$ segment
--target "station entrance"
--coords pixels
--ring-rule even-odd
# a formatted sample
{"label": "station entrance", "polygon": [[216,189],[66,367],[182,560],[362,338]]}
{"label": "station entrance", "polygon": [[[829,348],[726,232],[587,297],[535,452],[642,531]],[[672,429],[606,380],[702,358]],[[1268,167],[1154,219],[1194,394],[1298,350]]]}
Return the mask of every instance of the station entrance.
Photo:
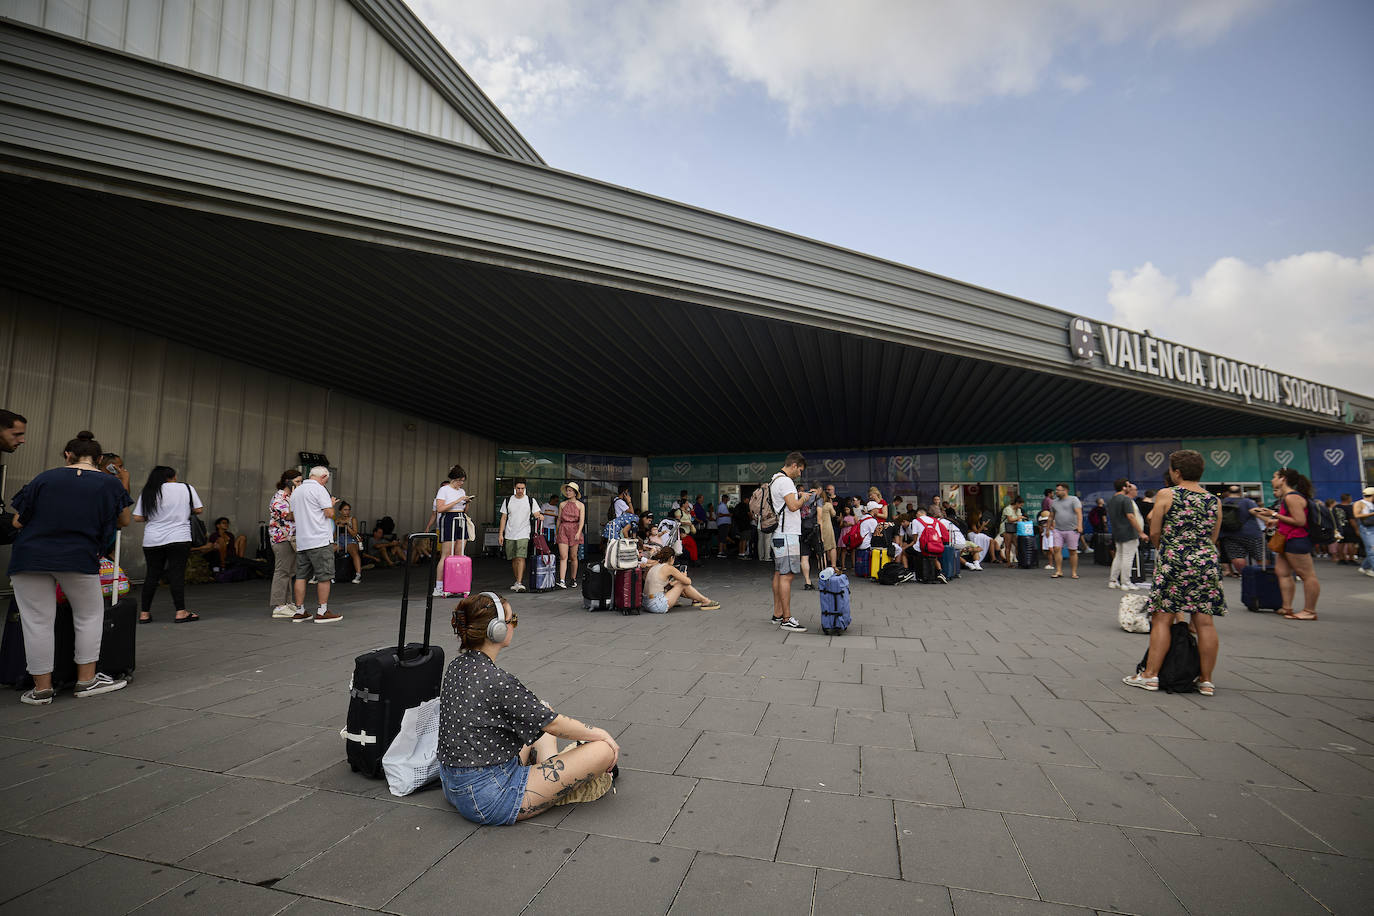
{"label": "station entrance", "polygon": [[994,526],[1000,517],[1003,508],[1019,494],[1019,483],[1003,481],[965,484],[953,484],[945,487],[945,499],[955,506],[958,517],[969,522],[981,518],[986,527]]}

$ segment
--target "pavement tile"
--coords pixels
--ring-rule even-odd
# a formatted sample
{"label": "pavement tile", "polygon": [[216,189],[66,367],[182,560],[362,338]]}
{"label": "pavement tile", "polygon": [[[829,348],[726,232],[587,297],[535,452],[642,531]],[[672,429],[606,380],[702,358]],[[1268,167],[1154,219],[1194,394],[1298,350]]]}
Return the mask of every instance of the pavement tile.
{"label": "pavement tile", "polygon": [[[455,895],[461,891],[463,913],[517,913],[532,900],[586,838],[585,834],[563,829],[554,829],[528,824],[517,824],[509,827],[489,827],[480,829],[428,870],[387,905],[387,911],[408,916],[451,916],[455,911]],[[482,880],[473,880],[473,875],[480,875]]]}
{"label": "pavement tile", "polygon": [[952,887],[950,894],[956,916],[1090,916],[1093,910],[1013,897],[981,893]]}
{"label": "pavement tile", "polygon": [[315,732],[312,736],[257,758],[226,771],[231,775],[248,776],[284,782],[298,782],[338,763],[342,752],[343,741],[336,730],[324,729]]}
{"label": "pavement tile", "polygon": [[771,703],[755,732],[758,736],[772,736],[828,742],[833,741],[837,710],[827,707],[800,706],[783,703]]}
{"label": "pavement tile", "polygon": [[771,764],[764,781],[766,785],[804,789],[817,789],[830,792],[857,795],[859,790],[859,775],[860,749],[855,746],[783,738],[778,740]]}
{"label": "pavement tile", "polygon": [[277,891],[211,875],[199,875],[174,887],[134,911],[139,916],[180,916],[191,913],[213,914],[213,916],[273,916],[299,898]]}
{"label": "pavement tile", "polygon": [[768,709],[769,704],[756,701],[728,698],[708,697],[703,699],[693,712],[682,725],[689,729],[754,734],[763,716]]}
{"label": "pavement tile", "polygon": [[754,860],[701,853],[694,860],[669,912],[673,916],[718,916],[723,913],[805,913],[810,911],[816,873],[814,869],[778,863],[760,863]]}
{"label": "pavement tile", "polygon": [[[479,828],[451,810],[435,810],[412,806],[393,806],[388,811],[276,883],[275,889],[329,899],[370,909],[380,908],[414,881],[446,854]],[[292,816],[289,808],[282,816]]]}
{"label": "pavement tile", "polygon": [[1075,666],[1071,672],[1051,657],[1019,657],[1013,653],[1001,657],[1008,669],[1014,673],[1035,675],[1039,677],[1070,677],[1079,669]]}
{"label": "pavement tile", "polygon": [[[966,670],[1007,675],[1012,673],[1000,657],[993,655],[971,655],[951,654],[947,656],[953,670]],[[993,690],[989,692],[1007,692],[1003,690]],[[985,687],[988,682],[984,681]]]}
{"label": "pavement tile", "polygon": [[195,717],[194,711],[157,706],[146,706],[133,712],[109,720],[92,722],[72,730],[56,734],[43,739],[48,744],[93,750],[102,749],[126,739],[133,739],[165,727],[183,722]]}
{"label": "pavement tile", "polygon": [[160,862],[175,862],[253,822],[307,795],[312,790],[249,779],[236,779],[221,787],[108,836],[92,844],[96,848]]}
{"label": "pavement tile", "polygon": [[[1127,835],[1188,909],[1195,913],[1248,915],[1256,912],[1256,901],[1263,901],[1263,911],[1295,916],[1325,914],[1326,910],[1293,882],[1278,868],[1249,845],[1239,841],[1212,837],[1165,834],[1147,830],[1127,829]],[[1209,863],[1206,869],[1196,868],[1199,862]]]}
{"label": "pavement tile", "polygon": [[1254,791],[1341,854],[1374,859],[1374,800],[1359,797],[1326,795],[1304,791],[1289,791],[1258,786]]}
{"label": "pavement tile", "polygon": [[1302,783],[1266,762],[1249,750],[1235,743],[1156,736],[1156,741],[1167,751],[1201,776],[1247,784],[1292,788],[1303,788]]}
{"label": "pavement tile", "polygon": [[697,696],[678,697],[654,693],[642,693],[613,716],[620,721],[673,727],[681,726],[702,701]]}
{"label": "pavement tile", "polygon": [[146,777],[129,782],[58,809],[46,812],[13,828],[20,832],[78,845],[85,845],[227,784],[230,780],[225,777],[197,770],[169,767],[162,768]]}
{"label": "pavement tile", "polygon": [[661,841],[691,792],[695,783],[693,779],[658,773],[638,771],[632,774],[624,772],[617,782],[616,791],[590,803],[574,805],[571,813],[560,823],[560,827],[580,832],[655,843]]}
{"label": "pavement tile", "polygon": [[246,717],[261,717],[307,700],[329,695],[337,706],[340,702],[337,690],[293,685],[273,684],[270,688],[208,707],[206,711],[224,715],[230,715]]}
{"label": "pavement tile", "polygon": [[[275,722],[248,720],[251,727],[228,737],[190,748],[166,758],[164,762],[219,772],[224,772],[321,734],[321,729]],[[336,745],[338,754],[342,754],[342,747]]]}
{"label": "pavement tile", "polygon": [[883,706],[881,689],[878,685],[858,684],[842,684],[821,682],[815,702],[817,706],[857,709],[882,710]]}
{"label": "pavement tile", "polygon": [[563,865],[524,912],[528,916],[567,916],[572,913],[593,912],[607,916],[637,916],[644,913],[666,913],[673,900],[694,858],[692,851],[590,835]]}
{"label": "pavement tile", "polygon": [[0,826],[11,826],[48,811],[68,805],[117,786],[154,775],[162,770],[161,766],[138,760],[100,755],[53,771],[40,777],[0,791]]}
{"label": "pavement tile", "polygon": [[1370,900],[1374,900],[1374,861],[1362,859],[1266,846],[1255,846],[1256,850],[1271,861],[1289,877],[1335,914],[1357,914],[1368,912]]}
{"label": "pavement tile", "polygon": [[835,743],[846,744],[914,749],[910,719],[907,713],[841,709],[837,713]]}
{"label": "pavement tile", "polygon": [[[52,880],[0,905],[0,916],[18,916],[22,914],[87,912],[95,902],[103,911],[126,913],[195,877],[193,873],[157,864],[118,856],[107,855]],[[99,901],[92,901],[92,891],[99,888]]]}
{"label": "pavement tile", "polygon": [[1148,776],[1146,781],[1156,793],[1166,800],[1204,835],[1244,840],[1250,842],[1328,852],[1332,851],[1330,847],[1261,797],[1253,787],[1219,781],[1158,776]]}
{"label": "pavement tile", "polygon": [[1196,775],[1179,760],[1167,752],[1149,736],[1126,733],[1110,733],[1070,730],[1068,733],[1073,741],[1089,755],[1094,763],[1102,769],[1179,776],[1191,776]]}
{"label": "pavement tile", "polygon": [[1084,703],[1076,699],[1061,699],[1052,697],[1018,696],[1017,701],[1034,724],[1041,726],[1107,731],[1112,731],[1106,722]]}
{"label": "pavement tile", "polygon": [[630,685],[637,691],[649,691],[679,696],[685,695],[702,678],[702,672],[694,670],[662,669],[650,669]]}
{"label": "pavement tile", "polygon": [[854,797],[799,790],[793,793],[776,857],[779,862],[819,866],[851,872],[891,877],[901,877],[892,803],[885,799]]}
{"label": "pavement tile", "polygon": [[682,761],[701,733],[693,729],[669,727],[636,723],[628,726],[616,740],[621,749],[620,765],[624,768],[653,771],[663,773],[672,773]]}
{"label": "pavement tile", "polygon": [[22,742],[27,749],[6,758],[4,767],[0,767],[0,791],[56,772],[67,767],[100,759],[101,755],[93,752],[78,749],[58,747],[36,742]]}
{"label": "pavement tile", "polygon": [[[805,672],[802,676],[806,679],[837,683],[848,683],[857,684],[863,680],[863,668],[861,662],[850,662],[823,660],[812,660],[807,663]],[[845,650],[847,654],[856,650]]]}
{"label": "pavement tile", "polygon": [[1317,792],[1353,795],[1374,796],[1374,772],[1354,760],[1352,755],[1325,751],[1253,745],[1247,745],[1247,749]]}
{"label": "pavement tile", "polygon": [[900,913],[915,916],[953,916],[948,888],[922,885],[907,881],[821,869],[817,873],[813,914],[817,916],[851,916],[856,913]]}
{"label": "pavement tile", "polygon": [[763,678],[758,681],[751,698],[761,702],[778,703],[794,705],[813,705],[818,695],[820,681],[780,678]]}
{"label": "pavement tile", "polygon": [[6,839],[0,859],[0,904],[19,896],[104,857],[100,852],[35,838],[5,834]]}
{"label": "pavement tile", "polygon": [[1092,700],[1110,702],[1117,702],[1117,696],[1093,678],[1077,677],[1038,675],[1039,679],[1056,698],[1084,701]]}
{"label": "pavement tile", "polygon": [[613,717],[632,702],[638,695],[636,691],[590,686],[577,691],[559,705],[559,711],[583,720]]}
{"label": "pavement tile", "polygon": [[1172,706],[1165,709],[1165,713],[1176,720],[1190,731],[1205,739],[1236,742],[1247,742],[1258,741],[1269,744],[1288,744],[1282,739],[1257,725],[1249,719],[1236,713],[1210,710],[1189,705],[1185,706]]}
{"label": "pavement tile", "polygon": [[746,736],[729,733],[704,732],[675,772],[679,775],[731,780],[745,783],[762,784],[778,740],[770,737]]}
{"label": "pavement tile", "polygon": [[1052,700],[1053,694],[1033,675],[990,672],[980,672],[979,677],[988,693],[1001,694],[1021,698],[1039,697]]}
{"label": "pavement tile", "polygon": [[[1325,722],[1313,719],[1279,716],[1260,716],[1251,714],[1244,717],[1263,728],[1265,733],[1253,739],[1245,739],[1247,743],[1292,745],[1300,748],[1370,755],[1374,754],[1374,745],[1359,738],[1347,731]],[[1268,732],[1278,737],[1266,739]]]}
{"label": "pavement tile", "polygon": [[950,701],[958,718],[971,720],[1030,725],[1030,720],[1013,696],[999,694],[975,693],[963,691],[950,691]]}
{"label": "pavement tile", "polygon": [[1042,769],[1081,821],[1187,832],[1193,832],[1194,826],[1153,790],[1149,781],[1134,773],[1106,771],[1091,768],[1042,765]]}
{"label": "pavement tile", "polygon": [[714,672],[709,672],[704,674],[690,690],[688,695],[723,697],[752,698],[760,683],[767,679],[745,674],[733,674]]}
{"label": "pavement tile", "polygon": [[774,858],[792,792],[784,789],[701,779],[692,791],[663,840],[663,844],[722,854],[768,860]]}
{"label": "pavement tile", "polygon": [[281,707],[264,715],[265,719],[299,725],[320,726],[333,726],[336,730],[345,724],[348,703],[341,701],[337,694],[332,693],[322,694],[314,698]]}
{"label": "pavement tile", "polygon": [[1184,914],[1185,910],[1119,828],[1105,825],[1008,815],[1006,821],[1029,868],[1041,898],[1048,901],[1124,913],[1158,914]]}
{"label": "pavement tile", "polygon": [[222,703],[239,700],[256,693],[274,689],[275,685],[267,682],[240,678],[225,678],[214,680],[206,685],[203,677],[199,682],[205,685],[163,696],[149,695],[144,702],[189,710],[203,710]]}
{"label": "pavement tile", "polygon": [[912,715],[911,722],[917,750],[952,755],[970,755],[1002,758],[1002,753],[983,722],[974,720],[931,718]]}
{"label": "pavement tile", "polygon": [[1005,723],[991,722],[986,726],[1005,758],[1041,763],[1082,766],[1093,766],[1092,761],[1062,728],[1029,725],[1025,726]]}
{"label": "pavement tile", "polygon": [[964,805],[970,808],[1072,818],[1074,813],[1035,763],[968,756],[950,757],[950,765]]}
{"label": "pavement tile", "polygon": [[866,684],[885,686],[920,688],[924,686],[919,670],[913,667],[905,667],[883,666],[867,664],[863,666],[862,682]]}
{"label": "pavement tile", "polygon": [[953,718],[955,714],[944,690],[882,685],[883,709],[889,712],[901,712],[917,715]]}
{"label": "pavement tile", "polygon": [[193,718],[141,735],[117,741],[103,748],[106,752],[146,760],[167,761],[185,752],[194,753],[210,744],[247,731],[263,724],[250,719],[201,713]]}
{"label": "pavement tile", "polygon": [[147,706],[118,695],[107,695],[95,698],[98,702],[80,701],[63,696],[47,707],[32,707],[19,704],[16,699],[9,715],[14,718],[0,718],[0,735],[32,741],[42,740],[52,735],[70,731],[95,722],[103,722],[144,710]]}
{"label": "pavement tile", "polygon": [[1033,898],[1037,893],[1000,813],[980,810],[921,806],[897,801],[895,807],[903,878],[910,881]]}
{"label": "pavement tile", "polygon": [[937,805],[961,806],[962,800],[947,757],[941,754],[881,747],[862,747],[861,752],[860,794]]}
{"label": "pavement tile", "polygon": [[[1117,731],[1123,732],[1184,738],[1197,738],[1196,734],[1160,709],[1145,705],[1088,701],[1087,705]],[[1132,690],[1136,693],[1147,693],[1138,689],[1122,685],[1123,689]],[[1161,691],[1156,696],[1170,697]]]}
{"label": "pavement tile", "polygon": [[783,678],[798,679],[803,676],[807,662],[792,659],[770,658],[761,657],[756,659],[745,673],[763,678]]}
{"label": "pavement tile", "polygon": [[941,690],[947,692],[951,697],[967,695],[985,695],[988,691],[976,671],[947,669],[941,667],[929,668],[917,666],[921,676],[921,685],[928,689]]}
{"label": "pavement tile", "polygon": [[1311,696],[1288,693],[1278,693],[1257,691],[1247,695],[1257,703],[1284,717],[1297,717],[1319,719],[1329,719],[1336,707],[1327,700]]}

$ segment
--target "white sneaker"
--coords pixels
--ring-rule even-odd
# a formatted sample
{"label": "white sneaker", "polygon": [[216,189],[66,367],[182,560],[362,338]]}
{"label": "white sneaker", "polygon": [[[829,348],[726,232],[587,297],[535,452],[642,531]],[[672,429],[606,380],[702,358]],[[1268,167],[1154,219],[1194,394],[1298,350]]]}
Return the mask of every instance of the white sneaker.
{"label": "white sneaker", "polygon": [[1132,587],[1128,585],[1124,586],[1115,581],[1108,580],[1107,587],[1111,589],[1129,589]]}
{"label": "white sneaker", "polygon": [[567,590],[568,586],[565,580],[558,580],[556,584],[558,588]]}
{"label": "white sneaker", "polygon": [[784,630],[798,632],[804,632],[807,628],[801,624],[794,616],[782,621],[778,624],[780,630]]}
{"label": "white sneaker", "polygon": [[1374,570],[1367,568],[1361,567],[1359,572],[1364,575],[1374,577]]}
{"label": "white sneaker", "polygon": [[274,608],[271,616],[275,619],[291,619],[297,612],[296,606],[290,604],[283,604]]}
{"label": "white sneaker", "polygon": [[359,573],[354,576],[352,580],[352,584],[360,584],[362,580],[361,574]]}
{"label": "white sneaker", "polygon": [[74,696],[79,698],[97,695],[120,690],[127,686],[127,679],[115,679],[104,673],[97,673],[90,682],[77,682],[74,691]]}
{"label": "white sneaker", "polygon": [[1053,564],[1048,564],[1043,568],[1046,570],[1053,570],[1054,568]]}
{"label": "white sneaker", "polygon": [[432,597],[440,598],[446,597],[446,593],[441,585],[436,585],[432,592]]}
{"label": "white sneaker", "polygon": [[522,584],[517,582],[512,585],[510,590],[514,592],[522,592],[526,591],[526,587]]}

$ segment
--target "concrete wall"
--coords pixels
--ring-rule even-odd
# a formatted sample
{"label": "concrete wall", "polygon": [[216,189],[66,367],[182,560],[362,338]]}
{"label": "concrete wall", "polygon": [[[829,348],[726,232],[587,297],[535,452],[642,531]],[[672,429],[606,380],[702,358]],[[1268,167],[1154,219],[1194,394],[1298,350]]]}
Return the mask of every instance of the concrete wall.
{"label": "concrete wall", "polygon": [[[297,451],[323,452],[339,470],[334,492],[354,505],[357,517],[370,521],[390,514],[405,533],[425,523],[437,485],[453,462],[465,465],[473,493],[489,493],[495,476],[496,443],[292,377],[292,345],[274,329],[235,327],[231,321],[205,329],[204,346],[212,349],[216,335],[232,334],[259,337],[264,354],[279,353],[279,369],[269,370],[218,357],[213,352],[131,329],[119,319],[39,300],[0,286],[0,405],[28,417],[28,443],[8,458],[6,492],[9,497],[38,472],[61,463],[61,447],[81,429],[90,429],[106,449],[123,455],[136,492],[152,466],[166,463],[197,488],[205,503],[207,520],[224,514],[233,521],[235,531],[250,535],[250,551],[280,471],[297,463]],[[133,574],[142,574],[140,525],[128,528],[123,566]],[[322,377],[337,374],[326,344],[313,357]],[[404,384],[403,366],[381,373],[387,384]],[[366,378],[372,367],[360,366],[347,371]],[[0,548],[0,571],[8,562],[8,548]]]}

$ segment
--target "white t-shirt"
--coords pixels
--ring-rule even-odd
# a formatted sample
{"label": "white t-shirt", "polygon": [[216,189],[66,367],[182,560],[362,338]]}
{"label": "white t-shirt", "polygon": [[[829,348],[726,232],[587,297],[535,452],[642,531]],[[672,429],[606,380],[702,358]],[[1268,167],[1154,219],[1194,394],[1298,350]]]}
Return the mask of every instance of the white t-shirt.
{"label": "white t-shirt", "polygon": [[501,514],[505,517],[504,538],[511,540],[530,539],[532,530],[531,520],[540,516],[540,509],[536,501],[527,494],[522,498],[511,494],[502,504]]}
{"label": "white t-shirt", "polygon": [[[179,482],[164,482],[161,486],[155,515],[147,519],[142,546],[151,547],[191,541],[189,516],[192,508],[200,508],[204,505],[193,487]],[[140,495],[131,514],[145,517]]]}
{"label": "white t-shirt", "polygon": [[549,501],[543,504],[541,508],[542,519],[541,526],[546,529],[551,529],[556,527],[558,508],[553,502]]}
{"label": "white t-shirt", "polygon": [[[1366,499],[1362,499],[1354,503],[1355,507],[1363,507],[1363,511],[1367,513],[1374,512],[1374,500]],[[1352,523],[1358,527],[1362,524],[1362,519],[1354,517],[1354,512],[1352,509],[1351,518]]]}
{"label": "white t-shirt", "polygon": [[445,484],[439,488],[435,498],[435,508],[457,500],[457,504],[446,511],[453,512],[465,512],[467,503],[467,496],[464,488]]}
{"label": "white t-shirt", "polygon": [[773,506],[777,511],[780,522],[776,533],[800,535],[801,531],[801,514],[799,510],[793,510],[786,507],[786,496],[790,494],[795,495],[798,491],[794,481],[785,474],[778,474],[770,484],[770,490]]}
{"label": "white t-shirt", "polygon": [[332,545],[335,537],[335,525],[333,519],[325,516],[324,511],[333,507],[332,499],[326,488],[313,478],[308,478],[294,490],[290,498],[291,510],[295,519],[297,550],[302,551]]}
{"label": "white t-shirt", "polygon": [[615,517],[619,517],[631,511],[629,503],[625,500],[621,498],[617,498],[613,505]]}
{"label": "white t-shirt", "polygon": [[864,516],[859,523],[859,528],[862,538],[861,549],[870,549],[872,536],[878,527],[878,521],[870,516]]}

